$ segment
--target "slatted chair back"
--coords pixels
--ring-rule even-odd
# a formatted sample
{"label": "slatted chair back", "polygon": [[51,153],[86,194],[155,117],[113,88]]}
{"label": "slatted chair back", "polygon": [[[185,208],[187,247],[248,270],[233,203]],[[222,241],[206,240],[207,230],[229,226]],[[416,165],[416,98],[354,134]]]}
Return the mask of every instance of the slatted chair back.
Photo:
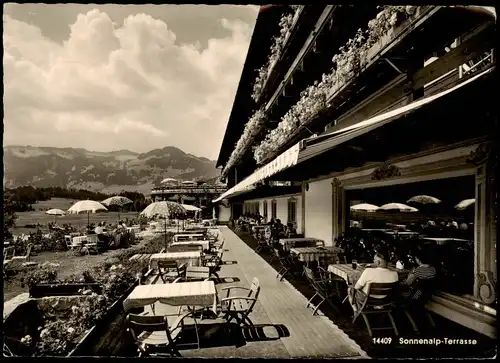
{"label": "slatted chair back", "polygon": [[15,247],[13,246],[9,246],[11,247],[5,247],[3,251],[3,260],[6,261],[11,260],[15,255]]}
{"label": "slatted chair back", "polygon": [[[395,292],[398,286],[398,282],[388,283],[377,283],[373,282],[368,284],[368,293],[367,295],[368,297],[360,310],[363,311],[363,309],[375,309],[388,308],[392,307],[395,303],[396,296]],[[384,298],[374,298],[373,295],[384,296]]]}
{"label": "slatted chair back", "polygon": [[64,238],[64,240],[68,249],[70,249],[72,245],[72,237],[69,235],[65,235]]}
{"label": "slatted chair back", "polygon": [[159,269],[170,270],[178,270],[178,265],[176,261],[171,260],[167,260],[165,261],[158,261],[158,267]]}
{"label": "slatted chair back", "polygon": [[140,335],[145,332],[152,333],[154,332],[165,331],[166,335],[166,341],[160,341],[156,344],[161,345],[173,346],[175,352],[178,352],[174,342],[168,325],[168,321],[166,317],[158,315],[146,315],[128,314],[126,318],[126,327],[131,334],[133,339],[143,354],[147,354],[145,347],[139,339]]}

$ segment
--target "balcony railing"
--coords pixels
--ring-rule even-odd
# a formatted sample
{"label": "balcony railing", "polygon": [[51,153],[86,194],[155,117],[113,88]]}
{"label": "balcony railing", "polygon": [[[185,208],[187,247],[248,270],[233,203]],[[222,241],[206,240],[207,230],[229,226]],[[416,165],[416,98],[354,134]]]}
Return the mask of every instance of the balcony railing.
{"label": "balcony railing", "polygon": [[[417,58],[427,53],[440,44],[446,43],[451,36],[463,33],[483,20],[473,17],[467,18],[462,14],[447,11],[445,7],[435,7],[425,6],[418,8],[417,12],[409,19],[399,26],[391,30],[369,49],[364,62],[365,66],[360,71],[345,82],[337,82],[329,91],[327,97],[327,108],[313,116],[303,120],[298,126],[287,135],[285,143],[281,145],[275,145],[275,149],[260,160],[258,164],[263,164],[268,162],[299,140],[323,129],[325,123],[342,116],[351,107],[356,105],[383,85],[388,83],[402,73],[407,72],[407,68],[411,62],[404,62],[403,71],[392,65],[389,59],[400,59],[404,60],[408,58],[407,52],[411,51]],[[442,34],[435,33],[437,27],[446,19],[455,19],[467,20],[463,24],[459,22]],[[437,34],[430,41],[425,40],[433,34]],[[381,68],[385,65],[388,69]],[[488,61],[484,59],[482,64]],[[392,69],[392,73],[387,71]]]}
{"label": "balcony railing", "polygon": [[292,36],[297,29],[297,25],[301,16],[304,12],[304,5],[301,5],[297,10],[293,18],[292,23],[285,37],[283,44],[283,49],[278,58],[271,64],[268,70],[267,75],[264,81],[261,93],[258,100],[258,103],[261,102],[262,98],[265,93],[265,91],[269,85],[269,82],[274,70],[283,58],[285,55],[289,46]]}
{"label": "balcony railing", "polygon": [[151,193],[152,195],[163,194],[219,194],[224,192],[228,189],[225,187],[199,188],[200,187],[188,188],[165,187],[157,187],[153,188]]}

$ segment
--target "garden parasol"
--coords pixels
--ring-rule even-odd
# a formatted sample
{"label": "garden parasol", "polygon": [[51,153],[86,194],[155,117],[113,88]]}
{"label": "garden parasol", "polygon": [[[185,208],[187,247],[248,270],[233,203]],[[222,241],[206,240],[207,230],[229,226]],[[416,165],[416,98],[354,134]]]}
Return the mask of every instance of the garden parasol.
{"label": "garden parasol", "polygon": [[418,209],[401,203],[388,203],[378,208],[378,210],[382,210],[389,211],[394,210],[392,211],[409,212],[418,212]]}
{"label": "garden parasol", "polygon": [[437,204],[441,203],[441,200],[437,198],[431,196],[425,195],[416,195],[418,196],[414,196],[407,201],[407,203],[411,203],[428,204]]}
{"label": "garden parasol", "polygon": [[375,205],[367,203],[362,203],[350,207],[350,210],[353,211],[362,211],[371,212],[376,211],[379,207]]}
{"label": "garden parasol", "polygon": [[455,206],[455,209],[460,210],[464,210],[471,206],[471,205],[475,204],[475,199],[473,198],[471,199],[469,199],[463,200]]}
{"label": "garden parasol", "polygon": [[86,212],[88,216],[88,226],[90,225],[89,220],[89,214],[91,213],[95,213],[99,211],[107,211],[107,208],[100,203],[96,201],[90,200],[83,200],[85,201],[80,201],[75,203],[67,212],[67,213],[72,214],[77,214],[81,213]]}
{"label": "garden parasol", "polygon": [[127,204],[133,203],[133,201],[128,198],[121,196],[114,196],[109,198],[108,198],[103,201],[102,202],[103,205],[110,206],[116,205],[119,207],[118,214],[118,221],[120,218],[120,208]]}
{"label": "garden parasol", "polygon": [[[181,204],[169,201],[161,201],[159,202],[155,202],[147,206],[140,214],[145,216],[149,218],[157,217],[161,217],[167,219],[175,218],[184,217],[186,213],[186,210]],[[166,224],[164,224],[165,240],[165,246],[166,244]]]}
{"label": "garden parasol", "polygon": [[56,217],[58,216],[62,216],[66,214],[67,213],[60,209],[50,209],[45,212],[45,214],[52,215],[54,215],[54,222],[56,222]]}

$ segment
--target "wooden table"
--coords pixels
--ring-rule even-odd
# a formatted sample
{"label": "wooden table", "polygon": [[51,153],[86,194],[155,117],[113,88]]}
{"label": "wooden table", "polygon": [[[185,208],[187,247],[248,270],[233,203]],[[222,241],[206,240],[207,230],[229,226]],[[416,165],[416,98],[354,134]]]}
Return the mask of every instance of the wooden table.
{"label": "wooden table", "polygon": [[198,245],[202,245],[203,249],[204,250],[208,250],[210,247],[210,242],[207,240],[190,240],[188,241],[178,241],[172,242],[171,246],[179,246]]}
{"label": "wooden table", "polygon": [[142,285],[135,287],[131,294],[124,300],[123,305],[125,311],[135,308],[142,307],[153,304],[158,301],[161,303],[173,306],[195,306],[199,307],[210,308],[216,313],[217,309],[217,295],[215,285],[213,281],[202,281],[200,282],[189,282],[162,284]]}
{"label": "wooden table", "polygon": [[[352,269],[352,264],[330,264],[328,267],[328,272],[332,273],[340,277],[345,280],[347,284],[355,284],[363,272],[367,268],[358,264],[356,269]],[[399,277],[400,281],[406,280],[406,278],[409,272],[408,270],[403,270],[397,269],[393,267],[388,268],[397,272]]]}
{"label": "wooden table", "polygon": [[297,247],[316,247],[318,242],[322,242],[324,241],[318,239],[312,238],[280,238],[279,241],[285,251],[289,251],[297,245]]}
{"label": "wooden table", "polygon": [[298,247],[290,249],[290,253],[298,256],[299,261],[303,262],[308,263],[312,261],[319,261],[321,257],[327,257],[333,258],[339,253],[343,251],[337,247]]}
{"label": "wooden table", "polygon": [[184,251],[182,252],[170,252],[153,254],[150,258],[150,262],[149,269],[157,269],[158,261],[171,261],[173,260],[178,262],[179,265],[184,263],[188,266],[201,266],[201,251]]}

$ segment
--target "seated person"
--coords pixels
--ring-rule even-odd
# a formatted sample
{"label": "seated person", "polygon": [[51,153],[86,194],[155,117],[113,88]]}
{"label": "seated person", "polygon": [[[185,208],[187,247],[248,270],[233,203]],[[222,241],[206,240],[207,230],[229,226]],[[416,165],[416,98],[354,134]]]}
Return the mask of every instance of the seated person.
{"label": "seated person", "polygon": [[413,259],[417,265],[409,274],[405,282],[402,283],[401,288],[401,294],[404,300],[411,303],[422,301],[423,299],[427,298],[432,291],[432,285],[436,275],[436,269],[428,263],[427,256],[420,250],[413,252]]}
{"label": "seated person", "polygon": [[[354,287],[350,286],[348,292],[348,298],[355,314],[356,313],[366,298],[368,291],[368,283],[392,283],[398,281],[398,273],[387,268],[388,262],[384,251],[379,251],[375,254],[373,265],[365,269],[356,283]],[[374,298],[384,298],[387,296],[381,295],[370,295]]]}
{"label": "seated person", "polygon": [[287,238],[294,237],[297,235],[296,229],[294,225],[294,223],[290,222],[288,224],[287,222],[286,236]]}

